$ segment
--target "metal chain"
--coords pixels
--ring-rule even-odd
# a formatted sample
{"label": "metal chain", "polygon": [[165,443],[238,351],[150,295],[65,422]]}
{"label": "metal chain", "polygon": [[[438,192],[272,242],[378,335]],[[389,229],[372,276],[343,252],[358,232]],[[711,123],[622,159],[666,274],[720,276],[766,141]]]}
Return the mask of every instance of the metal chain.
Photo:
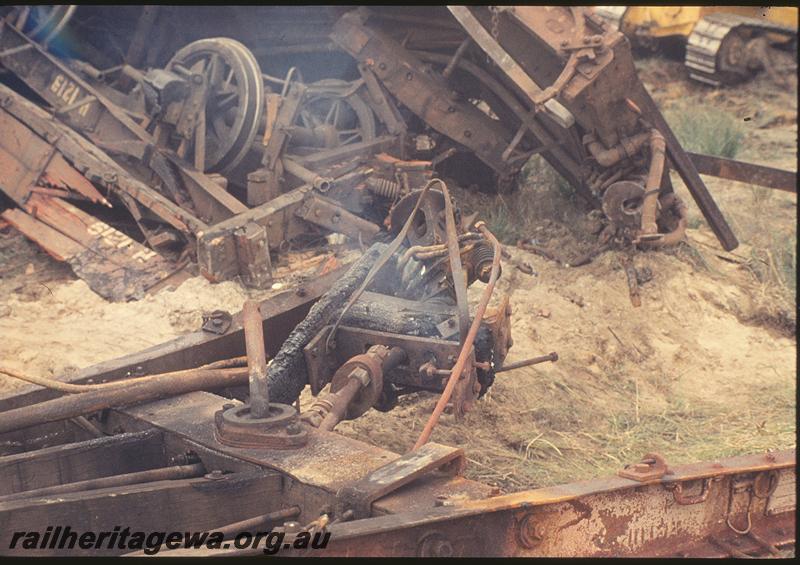
{"label": "metal chain", "polygon": [[488,6],[491,13],[491,33],[496,42],[499,38],[499,14],[501,10],[500,6]]}

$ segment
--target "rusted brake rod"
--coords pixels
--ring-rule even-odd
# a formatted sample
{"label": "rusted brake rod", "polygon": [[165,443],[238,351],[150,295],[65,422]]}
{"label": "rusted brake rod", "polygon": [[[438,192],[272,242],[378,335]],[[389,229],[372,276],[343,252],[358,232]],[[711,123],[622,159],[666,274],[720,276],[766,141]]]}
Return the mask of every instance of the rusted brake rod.
{"label": "rusted brake rod", "polygon": [[542,363],[547,362],[556,362],[559,358],[557,352],[553,352],[547,355],[532,358],[509,364],[503,366],[495,370],[495,374]]}
{"label": "rusted brake rod", "polygon": [[201,462],[193,464],[166,467],[130,473],[90,479],[24,491],[0,497],[0,503],[5,503],[11,501],[61,494],[86,491],[166,480],[174,480],[191,478],[201,476],[206,470]]}
{"label": "rusted brake rod", "polygon": [[164,374],[124,387],[96,390],[58,398],[10,410],[0,413],[0,434],[49,422],[58,421],[92,413],[101,410],[113,407],[124,406],[195,391],[248,384],[248,368],[214,369],[200,369],[193,371],[184,371]]}
{"label": "rusted brake rod", "polygon": [[797,193],[797,172],[790,171],[709,155],[687,152],[699,173],[726,179],[790,192]]}

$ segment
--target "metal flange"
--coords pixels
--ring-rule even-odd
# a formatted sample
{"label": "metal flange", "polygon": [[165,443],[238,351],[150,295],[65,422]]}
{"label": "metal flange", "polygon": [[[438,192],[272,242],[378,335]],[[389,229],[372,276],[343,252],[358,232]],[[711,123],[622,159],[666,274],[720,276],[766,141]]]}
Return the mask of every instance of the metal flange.
{"label": "metal flange", "polygon": [[250,406],[246,404],[220,410],[215,413],[215,436],[218,441],[226,445],[237,447],[283,449],[300,448],[308,442],[308,432],[298,419],[296,409],[290,405],[275,403],[269,403],[269,416],[262,418],[253,418],[250,414]]}

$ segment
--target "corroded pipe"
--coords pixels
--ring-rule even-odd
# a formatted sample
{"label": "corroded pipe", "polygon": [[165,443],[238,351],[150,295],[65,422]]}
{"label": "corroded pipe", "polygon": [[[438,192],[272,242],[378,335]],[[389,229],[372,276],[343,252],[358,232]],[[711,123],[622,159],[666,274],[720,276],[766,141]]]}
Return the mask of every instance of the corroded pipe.
{"label": "corroded pipe", "polygon": [[642,204],[641,227],[642,234],[649,235],[657,233],[656,216],[656,211],[659,191],[663,174],[665,161],[665,151],[666,145],[664,136],[656,129],[650,131],[650,150],[651,154],[650,165],[645,185],[645,193]]}
{"label": "corroded pipe", "polygon": [[630,158],[637,154],[645,143],[651,139],[651,132],[644,132],[621,140],[619,144],[611,148],[607,149],[597,140],[593,134],[587,134],[584,138],[584,143],[592,156],[601,167],[609,167],[614,165],[624,158]]}
{"label": "corroded pipe", "polygon": [[188,465],[166,467],[91,479],[61,484],[24,491],[0,497],[0,503],[6,503],[11,501],[78,492],[167,480],[176,480],[197,477],[206,472],[202,462]]}
{"label": "corroded pipe", "polygon": [[670,232],[655,240],[644,240],[639,244],[645,244],[649,247],[654,248],[666,247],[675,245],[685,238],[688,221],[688,206],[676,195],[671,193],[664,196],[661,201],[662,209],[672,209],[678,217],[678,225]]}
{"label": "corroded pipe", "polygon": [[328,399],[331,404],[327,414],[319,425],[319,430],[330,431],[343,419],[348,407],[359,391],[366,383],[353,374],[343,388],[331,395]]}
{"label": "corroded pipe", "polygon": [[315,188],[323,192],[328,191],[333,185],[333,179],[328,177],[323,177],[297,163],[297,162],[283,156],[282,163],[285,171],[301,180],[310,184]]}
{"label": "corroded pipe", "polygon": [[97,390],[65,396],[35,404],[0,412],[0,434],[49,422],[64,420],[114,407],[124,406],[200,390],[221,388],[245,384],[248,379],[248,371],[244,368],[199,370],[192,372],[186,371],[163,375],[124,387]]}
{"label": "corroded pipe", "polygon": [[255,418],[263,418],[269,415],[269,399],[267,375],[267,365],[263,329],[263,320],[259,308],[259,302],[249,300],[244,303],[242,313],[242,323],[244,331],[248,363],[250,415]]}

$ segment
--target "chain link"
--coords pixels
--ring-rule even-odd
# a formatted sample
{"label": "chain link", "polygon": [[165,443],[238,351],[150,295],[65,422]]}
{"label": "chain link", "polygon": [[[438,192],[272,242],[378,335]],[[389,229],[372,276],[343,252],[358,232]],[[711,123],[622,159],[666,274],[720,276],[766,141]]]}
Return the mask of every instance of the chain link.
{"label": "chain link", "polygon": [[499,6],[489,6],[492,15],[491,18],[491,33],[496,42],[499,38],[499,14],[501,10]]}

